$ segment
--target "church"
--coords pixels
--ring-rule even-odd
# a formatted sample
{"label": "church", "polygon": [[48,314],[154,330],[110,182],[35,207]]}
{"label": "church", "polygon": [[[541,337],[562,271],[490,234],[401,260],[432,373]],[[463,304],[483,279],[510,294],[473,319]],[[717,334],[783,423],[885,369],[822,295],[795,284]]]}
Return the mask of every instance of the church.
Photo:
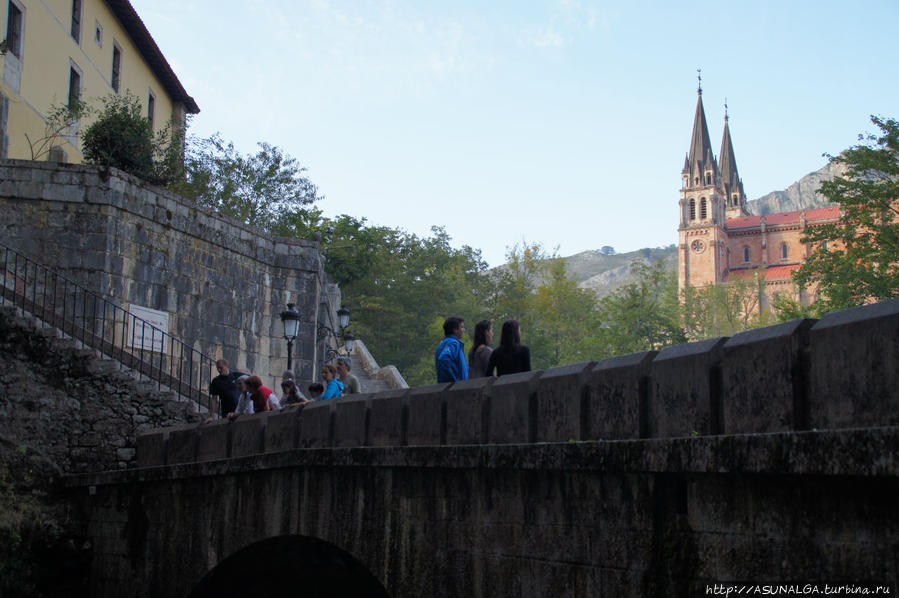
{"label": "church", "polygon": [[679,290],[759,277],[761,291],[760,308],[766,309],[775,295],[784,293],[806,305],[813,300],[814,289],[798,289],[791,277],[810,253],[811,247],[800,241],[806,228],[836,221],[841,216],[838,206],[787,212],[753,215],[748,212],[743,185],[738,172],[725,104],[724,131],[717,161],[712,150],[702,99],[701,79],[690,147],[683,166],[679,205],[680,211],[678,258]]}

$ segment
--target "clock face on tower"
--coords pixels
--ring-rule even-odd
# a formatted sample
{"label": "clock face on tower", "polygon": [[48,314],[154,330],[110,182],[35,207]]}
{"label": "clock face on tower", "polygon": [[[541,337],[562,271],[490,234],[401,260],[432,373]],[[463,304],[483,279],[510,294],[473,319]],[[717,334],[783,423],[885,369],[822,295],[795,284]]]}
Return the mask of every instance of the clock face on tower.
{"label": "clock face on tower", "polygon": [[691,244],[691,248],[694,252],[699,253],[701,253],[705,248],[703,241],[696,239],[698,240],[694,240]]}

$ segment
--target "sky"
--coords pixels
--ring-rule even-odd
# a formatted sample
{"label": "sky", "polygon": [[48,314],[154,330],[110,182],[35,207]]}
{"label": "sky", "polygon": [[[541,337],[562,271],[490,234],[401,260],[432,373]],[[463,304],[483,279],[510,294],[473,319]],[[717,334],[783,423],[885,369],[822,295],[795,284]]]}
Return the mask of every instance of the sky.
{"label": "sky", "polygon": [[677,243],[680,172],[689,146],[697,95],[697,69],[701,68],[703,100],[716,157],[720,147],[726,98],[737,165],[749,200],[786,187],[827,163],[824,153],[835,154],[857,142],[859,133],[876,132],[869,115],[899,118],[899,0],[705,2],[552,0],[489,1],[263,0],[130,0],[200,111],[189,132],[202,138],[218,132],[243,153],[254,153],[262,140],[297,158],[325,198],[317,205],[328,216],[348,214],[426,237],[434,226],[444,226],[454,245],[479,248],[490,267],[504,263],[507,250],[518,243],[537,243],[564,256],[608,246],[622,252]]}

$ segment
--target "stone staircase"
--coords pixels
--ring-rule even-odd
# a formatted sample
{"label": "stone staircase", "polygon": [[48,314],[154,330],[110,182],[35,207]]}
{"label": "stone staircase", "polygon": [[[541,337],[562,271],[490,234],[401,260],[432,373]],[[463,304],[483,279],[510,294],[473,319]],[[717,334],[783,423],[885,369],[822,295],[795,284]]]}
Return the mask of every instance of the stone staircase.
{"label": "stone staircase", "polygon": [[360,383],[361,393],[375,393],[383,391],[409,387],[395,366],[380,367],[365,345],[363,341],[357,339],[354,344],[353,350],[350,355],[352,362],[351,373],[357,377]]}

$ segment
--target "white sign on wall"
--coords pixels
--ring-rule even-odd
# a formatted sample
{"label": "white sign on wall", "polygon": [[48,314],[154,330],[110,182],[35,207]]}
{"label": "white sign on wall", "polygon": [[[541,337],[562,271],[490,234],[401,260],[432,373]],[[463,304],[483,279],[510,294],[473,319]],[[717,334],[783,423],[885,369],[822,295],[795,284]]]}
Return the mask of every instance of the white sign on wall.
{"label": "white sign on wall", "polygon": [[[132,304],[129,308],[129,313],[139,319],[129,318],[130,332],[128,336],[132,348],[164,353],[167,346],[165,336],[161,332],[169,333],[170,316],[168,312],[156,310]],[[139,320],[146,322],[145,324]]]}

